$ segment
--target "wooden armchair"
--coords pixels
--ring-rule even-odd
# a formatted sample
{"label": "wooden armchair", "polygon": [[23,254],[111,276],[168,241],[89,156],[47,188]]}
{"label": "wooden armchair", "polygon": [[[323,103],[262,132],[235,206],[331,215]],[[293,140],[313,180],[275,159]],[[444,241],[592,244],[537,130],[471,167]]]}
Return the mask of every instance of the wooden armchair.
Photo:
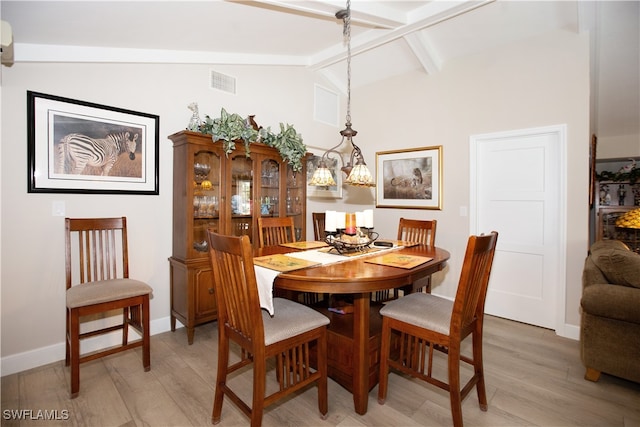
{"label": "wooden armchair", "polygon": [[[255,274],[251,245],[247,236],[236,237],[220,235],[209,230],[208,237],[218,311],[218,359],[216,385],[214,397],[212,419],[213,425],[220,422],[224,394],[251,419],[251,426],[261,426],[264,408],[274,402],[315,382],[318,387],[318,406],[324,420],[328,411],[327,378],[327,327],[329,319],[316,311],[295,302],[280,298],[274,298],[274,317],[269,316],[266,311],[261,310]],[[229,374],[253,362],[253,393],[251,408],[231,388],[227,381]],[[266,371],[268,358],[276,358],[276,374],[280,389],[266,397]],[[241,360],[229,366],[229,341],[233,341],[242,348]],[[315,371],[311,370],[312,352],[315,347],[317,365]]]}

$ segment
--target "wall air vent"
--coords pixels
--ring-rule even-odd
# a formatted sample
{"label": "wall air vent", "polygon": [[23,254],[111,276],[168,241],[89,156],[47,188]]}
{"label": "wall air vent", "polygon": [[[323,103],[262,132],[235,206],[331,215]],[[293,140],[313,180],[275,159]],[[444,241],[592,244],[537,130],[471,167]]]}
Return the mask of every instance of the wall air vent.
{"label": "wall air vent", "polygon": [[213,70],[210,70],[210,88],[219,90],[233,94],[236,94],[236,78],[231,76],[226,75]]}

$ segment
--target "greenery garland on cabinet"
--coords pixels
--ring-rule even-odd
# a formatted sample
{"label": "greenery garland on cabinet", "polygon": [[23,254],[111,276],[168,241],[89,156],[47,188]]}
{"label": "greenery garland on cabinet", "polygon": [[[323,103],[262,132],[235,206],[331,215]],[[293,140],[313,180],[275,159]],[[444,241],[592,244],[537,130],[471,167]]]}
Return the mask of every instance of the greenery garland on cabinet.
{"label": "greenery garland on cabinet", "polygon": [[302,160],[306,153],[306,147],[301,136],[292,125],[280,123],[280,131],[277,135],[271,131],[270,127],[264,128],[257,125],[252,116],[245,118],[236,113],[229,113],[222,107],[220,117],[214,118],[206,115],[204,121],[199,120],[197,104],[193,103],[188,106],[194,113],[188,129],[211,135],[214,142],[221,141],[228,156],[236,147],[236,143],[240,141],[244,143],[247,157],[250,156],[250,144],[254,142],[260,142],[277,149],[283,159],[291,165],[294,172],[302,171]]}
{"label": "greenery garland on cabinet", "polygon": [[640,180],[640,169],[635,168],[627,172],[616,172],[604,171],[597,173],[596,177],[598,181],[626,182],[629,182],[630,184],[634,184]]}

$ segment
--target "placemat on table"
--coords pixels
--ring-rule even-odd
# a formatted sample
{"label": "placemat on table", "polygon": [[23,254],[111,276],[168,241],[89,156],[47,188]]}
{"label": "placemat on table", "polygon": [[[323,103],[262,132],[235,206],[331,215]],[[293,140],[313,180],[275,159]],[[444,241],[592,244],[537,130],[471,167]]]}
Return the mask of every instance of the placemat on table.
{"label": "placemat on table", "polygon": [[406,269],[410,269],[432,260],[432,258],[428,257],[409,255],[392,252],[364,260],[368,263],[378,264],[386,266],[397,267]]}
{"label": "placemat on table", "polygon": [[321,263],[301,259],[292,257],[282,254],[271,255],[258,257],[254,257],[254,264],[273,270],[282,272],[286,272],[318,265]]}
{"label": "placemat on table", "polygon": [[300,241],[302,242],[281,243],[280,246],[287,247],[295,249],[313,249],[328,246],[326,242],[318,241]]}

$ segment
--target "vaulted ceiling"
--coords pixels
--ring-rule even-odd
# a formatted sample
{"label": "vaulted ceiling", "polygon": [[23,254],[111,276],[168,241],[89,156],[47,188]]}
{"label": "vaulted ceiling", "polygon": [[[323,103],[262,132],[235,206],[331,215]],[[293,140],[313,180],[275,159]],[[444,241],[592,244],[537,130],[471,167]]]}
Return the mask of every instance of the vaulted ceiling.
{"label": "vaulted ceiling", "polygon": [[[12,26],[15,62],[112,62],[288,65],[306,67],[319,72],[344,91],[346,84],[346,50],[342,34],[343,24],[334,14],[347,6],[345,1],[303,1],[267,0],[245,1],[67,1],[12,1],[2,0],[0,16]],[[522,1],[354,1],[352,5],[352,88],[364,85],[413,70],[431,74],[438,73],[449,60],[556,30],[576,32],[592,31],[592,71],[594,107],[594,130],[601,135],[640,134],[640,30],[639,26],[640,8],[638,2]]]}

